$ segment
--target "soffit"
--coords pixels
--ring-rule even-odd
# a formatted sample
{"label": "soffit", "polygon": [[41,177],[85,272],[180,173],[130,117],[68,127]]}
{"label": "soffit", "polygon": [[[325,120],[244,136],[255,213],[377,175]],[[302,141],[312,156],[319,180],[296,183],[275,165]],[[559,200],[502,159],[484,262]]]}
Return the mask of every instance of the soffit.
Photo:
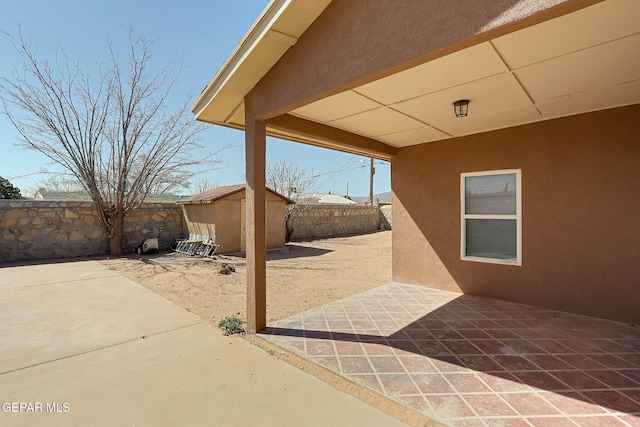
{"label": "soffit", "polygon": [[[290,114],[377,140],[395,147],[401,147],[467,135],[575,114],[633,104],[640,102],[640,19],[640,0],[607,0],[573,13],[505,35],[387,77],[323,99],[296,109]],[[459,99],[470,99],[469,116],[462,119],[455,118],[452,103]]]}
{"label": "soffit", "polygon": [[242,125],[235,120],[244,110],[244,97],[298,39],[327,6],[332,0],[297,1],[293,0],[272,0],[263,12],[199,96],[192,108],[197,120],[236,127]]}

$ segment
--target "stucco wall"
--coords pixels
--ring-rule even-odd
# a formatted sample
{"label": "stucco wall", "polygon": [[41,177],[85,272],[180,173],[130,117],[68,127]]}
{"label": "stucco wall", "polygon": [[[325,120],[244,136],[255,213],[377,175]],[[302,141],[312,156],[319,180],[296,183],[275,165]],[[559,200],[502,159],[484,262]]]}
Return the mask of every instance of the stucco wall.
{"label": "stucco wall", "polygon": [[[640,177],[640,129],[636,122],[640,112],[640,105],[565,118],[467,137],[403,148],[393,160],[392,175],[394,223],[393,244],[393,279],[398,282],[415,283],[472,294],[521,302],[600,317],[636,323],[640,322],[640,262],[640,201],[638,185]],[[522,266],[498,265],[460,260],[460,173],[512,168],[522,170]]]}
{"label": "stucco wall", "polygon": [[216,226],[216,205],[212,203],[207,203],[205,204],[188,204],[182,205],[183,219],[183,232],[186,234],[193,234],[210,236],[215,241],[217,241]]}
{"label": "stucco wall", "polygon": [[[0,200],[0,262],[48,259],[67,257],[91,256],[108,254],[109,248],[104,228],[92,202],[59,201],[38,201]],[[146,203],[125,216],[125,230],[123,250],[128,252],[141,243],[147,230],[153,228],[162,228],[159,245],[164,249],[171,247],[176,238],[180,237],[182,228],[182,216],[179,206],[172,203]]]}
{"label": "stucco wall", "polygon": [[323,238],[366,233],[379,230],[381,222],[379,208],[375,206],[331,205],[300,206],[294,210],[290,219],[293,232],[291,236],[291,240],[298,240],[314,238]]}
{"label": "stucco wall", "polygon": [[266,212],[267,218],[266,224],[267,230],[267,248],[275,248],[284,247],[286,243],[285,223],[284,218],[285,217],[286,201],[279,199],[281,200],[268,200]]}

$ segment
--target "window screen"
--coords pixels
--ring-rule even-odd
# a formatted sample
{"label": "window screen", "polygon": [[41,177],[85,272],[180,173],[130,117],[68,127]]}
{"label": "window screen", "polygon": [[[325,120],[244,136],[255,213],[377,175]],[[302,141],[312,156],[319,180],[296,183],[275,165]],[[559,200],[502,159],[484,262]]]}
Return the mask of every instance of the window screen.
{"label": "window screen", "polygon": [[521,241],[520,212],[521,201],[520,171],[496,171],[462,174],[461,179],[462,230],[461,249],[461,257],[466,260],[516,264],[520,264]]}

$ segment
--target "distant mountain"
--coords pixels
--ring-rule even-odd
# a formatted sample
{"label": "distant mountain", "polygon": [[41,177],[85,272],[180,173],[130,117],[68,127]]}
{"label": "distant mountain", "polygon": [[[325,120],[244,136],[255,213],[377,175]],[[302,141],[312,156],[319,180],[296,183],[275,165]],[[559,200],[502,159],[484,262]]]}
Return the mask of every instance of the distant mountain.
{"label": "distant mountain", "polygon": [[[392,195],[391,191],[390,191],[382,193],[374,194],[374,203],[378,198],[379,202],[387,203],[391,202]],[[351,196],[351,199],[357,202],[368,202],[369,200],[369,196]]]}

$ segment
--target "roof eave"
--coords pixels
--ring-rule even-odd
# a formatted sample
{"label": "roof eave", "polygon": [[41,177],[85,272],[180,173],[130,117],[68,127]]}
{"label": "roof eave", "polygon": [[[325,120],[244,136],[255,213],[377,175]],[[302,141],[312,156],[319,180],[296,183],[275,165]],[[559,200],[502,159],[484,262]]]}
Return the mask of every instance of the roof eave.
{"label": "roof eave", "polygon": [[[248,31],[197,99],[192,108],[196,120],[228,126],[230,117],[240,108],[244,98],[271,68],[299,38],[332,0],[316,0],[312,2],[296,2],[292,0],[272,0]],[[290,22],[295,22],[296,34],[286,34],[276,28],[287,27]]]}

